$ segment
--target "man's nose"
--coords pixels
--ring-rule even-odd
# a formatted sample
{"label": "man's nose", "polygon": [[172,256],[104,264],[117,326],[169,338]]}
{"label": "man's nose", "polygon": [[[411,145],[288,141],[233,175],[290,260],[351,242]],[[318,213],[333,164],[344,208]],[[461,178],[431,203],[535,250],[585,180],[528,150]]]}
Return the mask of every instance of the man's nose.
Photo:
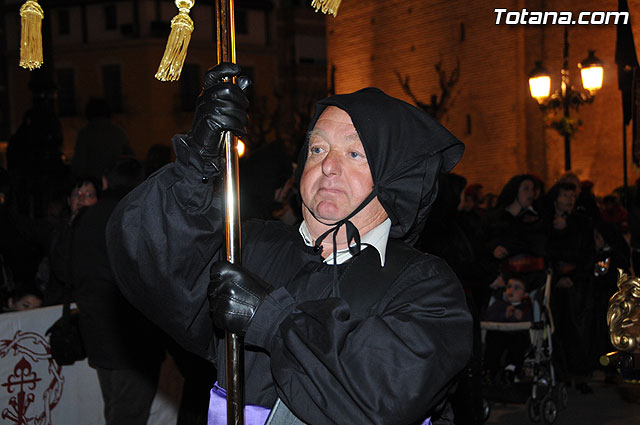
{"label": "man's nose", "polygon": [[326,176],[340,174],[342,167],[340,157],[338,152],[333,151],[329,151],[323,160],[322,164],[322,168],[323,174],[328,175]]}

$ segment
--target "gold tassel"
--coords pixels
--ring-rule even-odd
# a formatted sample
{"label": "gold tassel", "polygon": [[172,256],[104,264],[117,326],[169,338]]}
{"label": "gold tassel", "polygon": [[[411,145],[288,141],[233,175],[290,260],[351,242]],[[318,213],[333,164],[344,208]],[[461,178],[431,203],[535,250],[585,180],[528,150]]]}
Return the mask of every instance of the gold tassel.
{"label": "gold tassel", "polygon": [[155,77],[157,79],[161,81],[174,81],[179,79],[181,72],[187,53],[187,49],[194,26],[192,19],[188,15],[196,0],[174,0],[179,12],[171,21],[171,32],[168,39],[164,54]]}
{"label": "gold tassel", "polygon": [[315,11],[321,10],[325,14],[329,13],[336,17],[339,6],[340,6],[341,0],[312,0],[311,6],[315,8]]}
{"label": "gold tassel", "polygon": [[20,9],[21,23],[21,27],[20,66],[32,70],[41,66],[43,62],[42,39],[41,27],[44,14],[42,7],[37,2],[37,0],[27,0]]}

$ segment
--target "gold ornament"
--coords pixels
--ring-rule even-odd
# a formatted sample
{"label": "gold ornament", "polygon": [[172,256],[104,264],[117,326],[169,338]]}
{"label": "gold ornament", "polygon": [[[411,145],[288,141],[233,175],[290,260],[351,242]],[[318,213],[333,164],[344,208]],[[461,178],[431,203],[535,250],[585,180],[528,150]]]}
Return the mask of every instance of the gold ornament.
{"label": "gold ornament", "polygon": [[32,70],[41,66],[43,62],[42,41],[42,34],[41,30],[44,13],[42,8],[37,2],[37,0],[27,0],[20,9],[21,23],[21,34],[20,57],[19,66]]}
{"label": "gold ornament", "polygon": [[342,0],[312,0],[311,6],[314,7],[316,12],[320,10],[325,14],[331,13],[335,18],[339,7]]}
{"label": "gold ornament", "polygon": [[630,278],[619,269],[618,290],[610,299],[607,317],[607,322],[609,326],[610,338],[613,346],[619,350],[634,353],[640,353],[640,278]]}
{"label": "gold ornament", "polygon": [[189,16],[189,12],[196,0],[175,0],[175,4],[180,12],[171,20],[171,32],[168,39],[164,54],[155,77],[157,79],[161,81],[174,81],[179,79],[184,62],[187,54],[187,50],[194,27],[193,21]]}

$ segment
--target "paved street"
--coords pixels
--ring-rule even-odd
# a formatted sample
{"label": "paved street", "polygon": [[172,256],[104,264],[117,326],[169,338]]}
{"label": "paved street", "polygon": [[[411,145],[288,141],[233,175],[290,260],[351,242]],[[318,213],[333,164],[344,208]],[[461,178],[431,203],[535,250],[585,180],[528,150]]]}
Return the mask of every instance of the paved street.
{"label": "paved street", "polygon": [[[640,384],[605,384],[601,376],[595,376],[590,384],[595,393],[586,395],[581,393],[573,388],[569,390],[568,408],[559,412],[555,425],[640,425]],[[530,423],[525,404],[493,404],[490,417],[486,425],[526,425]]]}

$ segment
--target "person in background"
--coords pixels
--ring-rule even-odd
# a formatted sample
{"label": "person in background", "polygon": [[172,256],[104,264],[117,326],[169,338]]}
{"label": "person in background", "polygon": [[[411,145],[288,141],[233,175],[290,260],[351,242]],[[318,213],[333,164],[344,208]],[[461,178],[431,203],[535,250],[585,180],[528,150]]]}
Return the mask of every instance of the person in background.
{"label": "person in background", "polygon": [[[594,280],[594,314],[595,318],[594,325],[595,355],[599,357],[615,350],[611,342],[607,320],[610,299],[618,290],[617,284],[619,275],[618,270],[630,275],[630,247],[625,238],[613,224],[602,221],[594,225],[594,245],[595,249]],[[605,379],[608,383],[614,381],[617,374],[613,368],[604,368]]]}
{"label": "person in background", "polygon": [[[441,173],[438,182],[438,193],[422,233],[415,246],[422,251],[444,259],[460,280],[464,288],[466,301],[474,320],[473,335],[473,353],[469,363],[458,376],[456,390],[451,399],[455,423],[477,424],[482,423],[483,411],[482,407],[481,368],[481,343],[479,321],[479,311],[474,295],[476,288],[481,285],[486,286],[489,282],[482,280],[488,275],[484,267],[485,262],[477,256],[475,245],[478,231],[466,230],[461,222],[464,213],[475,215],[478,211],[476,203],[479,189],[465,190],[466,178],[453,173]],[[469,202],[467,193],[473,193],[474,200]]]}
{"label": "person in background", "polygon": [[485,319],[489,321],[502,322],[519,322],[532,320],[532,307],[531,302],[524,278],[519,276],[512,276],[507,279],[507,283],[502,297],[499,297],[487,310],[485,314]]}
{"label": "person in background", "polygon": [[482,210],[482,206],[481,206],[484,201],[484,197],[483,188],[482,184],[474,183],[476,184],[471,184],[465,187],[464,192],[464,200],[462,208],[463,211],[475,211],[481,214]]}
{"label": "person in background", "polygon": [[[30,79],[29,85],[32,95],[32,107],[25,112],[21,123],[14,134],[9,137],[6,152],[6,165],[12,179],[12,203],[16,213],[33,220],[43,219],[46,215],[49,203],[52,199],[57,187],[63,183],[68,168],[63,161],[62,148],[64,144],[62,126],[56,111],[57,88],[52,79],[35,77]],[[3,121],[8,120],[7,116],[3,115]]]}
{"label": "person in background", "polygon": [[498,203],[498,195],[495,194],[491,192],[488,192],[484,197],[484,202],[482,202],[481,207],[485,212],[488,211],[492,210],[496,208]]}
{"label": "person in background", "polygon": [[102,190],[102,183],[95,179],[90,177],[82,177],[77,178],[67,198],[67,201],[69,209],[69,215],[68,222],[72,223],[82,208],[91,206],[98,202],[99,196]]}
{"label": "person in background", "polygon": [[596,197],[593,191],[594,186],[594,182],[588,180],[580,181],[581,188],[577,197],[575,209],[591,218],[593,224],[598,223],[602,220],[601,213]]}
{"label": "person in background", "polygon": [[577,388],[583,393],[587,394],[593,392],[587,382],[597,363],[597,358],[594,353],[594,340],[593,336],[594,322],[594,288],[593,284],[594,250],[594,234],[592,220],[582,213],[575,211],[576,189],[574,183],[560,182],[550,189],[548,196],[548,208],[544,219],[547,237],[547,259],[553,273],[551,303],[556,329],[554,336],[554,351],[561,360],[560,378],[566,381],[573,380]]}
{"label": "person in background", "polygon": [[50,232],[51,225],[43,220],[35,219],[20,213],[16,203],[16,188],[8,173],[0,167],[0,305],[7,305],[8,297],[17,287],[20,282],[33,282],[38,272],[39,265],[47,249],[47,243]]}
{"label": "person in background", "polygon": [[292,176],[292,161],[283,142],[277,140],[263,146],[240,160],[240,200],[242,219],[247,220],[252,218],[267,219],[275,218],[273,214],[283,208],[283,199],[278,199],[276,195],[285,185]]}
{"label": "person in background", "polygon": [[[486,335],[485,344],[485,366],[488,371],[490,380],[495,381],[501,366],[506,366],[505,370],[513,371],[516,375],[520,373],[526,352],[530,345],[529,331],[503,331],[489,330]],[[525,276],[514,275],[507,278],[507,283],[503,294],[494,301],[488,308],[484,316],[485,321],[510,323],[517,322],[527,322],[533,320],[533,311]],[[505,365],[499,363],[506,352]]]}
{"label": "person in background", "polygon": [[582,186],[579,177],[575,173],[571,171],[567,171],[560,176],[555,184],[562,183],[568,183],[575,187],[574,193],[575,192],[576,199],[579,197]]}
{"label": "person in background", "polygon": [[119,200],[144,179],[144,171],[142,165],[134,159],[120,159],[105,174],[105,190],[97,203],[89,207],[75,219],[71,245],[71,280],[74,298],[78,307],[80,331],[90,366],[96,369],[105,407],[104,412],[106,425],[146,425],[153,399],[155,395],[161,364],[165,354],[164,335],[125,299],[117,287],[107,253],[105,238],[105,230],[108,219]]}
{"label": "person in background", "polygon": [[125,132],[118,126],[111,121],[111,110],[105,99],[91,98],[86,106],[85,115],[88,121],[87,125],[78,131],[71,167],[72,172],[74,176],[89,176],[99,180],[107,170],[113,166],[118,158],[130,155],[133,153]]}
{"label": "person in background", "polygon": [[544,200],[544,183],[542,179],[538,176],[534,174],[530,174],[533,179],[534,187],[534,191],[533,200],[532,204],[523,211],[521,215],[521,220],[527,223],[534,223],[539,222],[543,208]]}
{"label": "person in background", "polygon": [[464,231],[471,240],[475,241],[479,240],[482,228],[482,218],[485,212],[486,212],[482,206],[484,201],[483,186],[480,184],[473,184],[467,186],[464,190],[462,208],[460,208],[458,216],[458,221]]}
{"label": "person in background", "polygon": [[52,305],[64,303],[71,295],[71,247],[75,223],[78,216],[87,208],[97,203],[102,191],[102,183],[91,177],[80,177],[74,179],[67,190],[66,207],[58,219],[51,233],[47,255],[43,258],[40,264],[39,278],[42,282],[45,305]]}
{"label": "person in background", "polygon": [[6,308],[3,311],[7,312],[24,311],[41,307],[43,302],[43,293],[35,284],[18,284],[16,288],[10,296],[9,296]]}
{"label": "person in background", "polygon": [[[499,196],[497,205],[495,209],[486,213],[483,220],[483,231],[482,235],[488,259],[493,266],[493,279],[488,288],[493,291],[500,290],[506,286],[505,276],[515,273],[536,273],[538,285],[544,284],[545,256],[545,236],[540,218],[537,212],[531,209],[535,198],[536,178],[529,174],[521,174],[513,177],[505,184]],[[490,294],[486,292],[483,306],[488,304]]]}
{"label": "person in background", "polygon": [[613,224],[623,234],[627,233],[629,225],[628,224],[628,214],[626,209],[621,204],[617,196],[612,194],[611,194],[604,197],[602,201],[601,217],[603,221]]}
{"label": "person in background", "polygon": [[146,178],[161,168],[172,161],[172,155],[170,146],[165,144],[158,143],[151,146],[148,151],[144,162],[145,176]]}

